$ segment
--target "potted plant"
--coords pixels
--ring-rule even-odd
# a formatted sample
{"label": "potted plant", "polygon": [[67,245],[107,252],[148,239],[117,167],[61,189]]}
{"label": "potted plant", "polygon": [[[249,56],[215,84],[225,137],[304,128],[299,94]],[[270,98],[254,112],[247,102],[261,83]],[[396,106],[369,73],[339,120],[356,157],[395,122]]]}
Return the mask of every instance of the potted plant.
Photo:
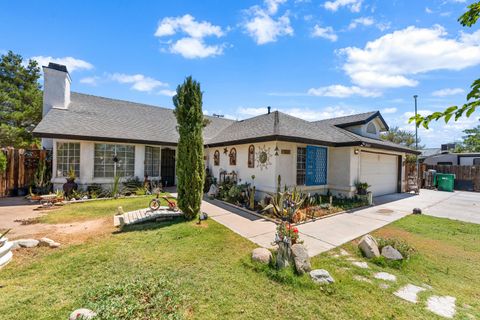
{"label": "potted plant", "polygon": [[357,190],[357,194],[360,195],[367,195],[367,189],[371,186],[367,184],[369,183],[357,181],[355,184],[355,186]]}
{"label": "potted plant", "polygon": [[69,199],[78,188],[78,184],[74,182],[76,178],[74,170],[72,166],[69,171],[68,175],[66,179],[67,181],[63,186],[64,195]]}

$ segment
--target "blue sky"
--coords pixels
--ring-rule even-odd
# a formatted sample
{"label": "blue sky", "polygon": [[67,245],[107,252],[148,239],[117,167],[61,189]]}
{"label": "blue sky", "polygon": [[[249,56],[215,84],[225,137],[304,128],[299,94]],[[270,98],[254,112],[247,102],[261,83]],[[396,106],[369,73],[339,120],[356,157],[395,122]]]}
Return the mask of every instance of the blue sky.
{"label": "blue sky", "polygon": [[[174,89],[188,74],[200,81],[204,92],[204,111],[209,114],[215,113],[238,119],[245,118],[265,112],[267,106],[309,120],[313,120],[379,109],[390,125],[413,130],[407,120],[413,109],[413,94],[419,95],[419,109],[424,113],[440,110],[447,106],[463,103],[469,86],[480,74],[480,27],[464,28],[456,21],[471,1],[453,0],[410,1],[335,0],[181,1],[3,1],[0,13],[0,52],[11,50],[27,58],[33,58],[44,64],[51,60],[68,65],[73,81],[71,90],[173,108],[171,96]],[[424,143],[431,147],[460,138],[463,129],[478,125],[478,113],[470,118],[446,125],[440,123],[432,125],[429,131],[419,131]]]}

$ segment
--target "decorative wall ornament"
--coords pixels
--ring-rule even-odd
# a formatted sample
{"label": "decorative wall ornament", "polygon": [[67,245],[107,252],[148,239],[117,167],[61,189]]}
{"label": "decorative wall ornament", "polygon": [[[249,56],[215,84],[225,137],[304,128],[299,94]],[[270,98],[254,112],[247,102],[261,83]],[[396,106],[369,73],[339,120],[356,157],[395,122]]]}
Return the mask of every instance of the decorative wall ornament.
{"label": "decorative wall ornament", "polygon": [[270,151],[270,147],[267,148],[265,145],[262,147],[257,148],[259,149],[256,155],[257,167],[259,167],[261,170],[266,169],[271,165],[270,158],[271,160],[272,155]]}
{"label": "decorative wall ornament", "polygon": [[226,156],[228,153],[228,148],[226,147],[225,146],[223,152]]}
{"label": "decorative wall ornament", "polygon": [[230,165],[236,165],[237,153],[235,148],[231,148],[229,156],[229,161]]}
{"label": "decorative wall ornament", "polygon": [[253,144],[249,146],[248,153],[248,168],[254,168],[255,166],[255,148]]}
{"label": "decorative wall ornament", "polygon": [[214,166],[219,166],[220,162],[220,154],[219,150],[215,150],[214,155]]}

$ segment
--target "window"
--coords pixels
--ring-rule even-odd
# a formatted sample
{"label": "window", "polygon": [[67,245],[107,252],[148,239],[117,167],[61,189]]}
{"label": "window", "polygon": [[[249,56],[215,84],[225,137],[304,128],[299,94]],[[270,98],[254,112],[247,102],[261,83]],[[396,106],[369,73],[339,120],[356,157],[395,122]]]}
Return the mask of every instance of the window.
{"label": "window", "polygon": [[146,146],[145,149],[145,154],[144,173],[149,177],[159,177],[160,175],[160,149],[161,148],[157,147]]}
{"label": "window", "polygon": [[255,166],[255,149],[254,145],[250,145],[248,151],[248,168],[254,168]]}
{"label": "window", "polygon": [[480,165],[480,158],[474,158],[473,161],[473,165]]}
{"label": "window", "polygon": [[371,122],[370,122],[367,127],[367,133],[374,134],[378,133],[377,132],[375,125]]}
{"label": "window", "polygon": [[229,157],[229,161],[230,165],[236,165],[236,163],[237,153],[235,148],[232,148],[230,151]]}
{"label": "window", "polygon": [[94,177],[113,177],[117,175],[120,176],[134,176],[135,160],[135,147],[131,145],[99,144],[95,144],[94,165]]}
{"label": "window", "polygon": [[300,147],[298,148],[297,149],[297,167],[296,184],[299,185],[305,185],[306,175],[306,148]]}
{"label": "window", "polygon": [[57,146],[56,159],[57,160],[56,167],[56,177],[68,177],[70,170],[74,170],[76,178],[80,176],[80,143],[61,142],[57,142]]}
{"label": "window", "polygon": [[220,155],[219,150],[215,150],[214,155],[214,166],[219,166],[220,164]]}
{"label": "window", "polygon": [[453,163],[451,162],[438,162],[437,165],[453,165]]}

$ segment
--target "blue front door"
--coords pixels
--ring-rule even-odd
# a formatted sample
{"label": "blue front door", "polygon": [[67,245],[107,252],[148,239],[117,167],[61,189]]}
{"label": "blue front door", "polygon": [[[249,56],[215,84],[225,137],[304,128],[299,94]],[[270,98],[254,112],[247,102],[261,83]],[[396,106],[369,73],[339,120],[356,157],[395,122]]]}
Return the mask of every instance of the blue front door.
{"label": "blue front door", "polygon": [[306,151],[306,185],[308,186],[323,185],[327,184],[327,147],[307,146]]}

